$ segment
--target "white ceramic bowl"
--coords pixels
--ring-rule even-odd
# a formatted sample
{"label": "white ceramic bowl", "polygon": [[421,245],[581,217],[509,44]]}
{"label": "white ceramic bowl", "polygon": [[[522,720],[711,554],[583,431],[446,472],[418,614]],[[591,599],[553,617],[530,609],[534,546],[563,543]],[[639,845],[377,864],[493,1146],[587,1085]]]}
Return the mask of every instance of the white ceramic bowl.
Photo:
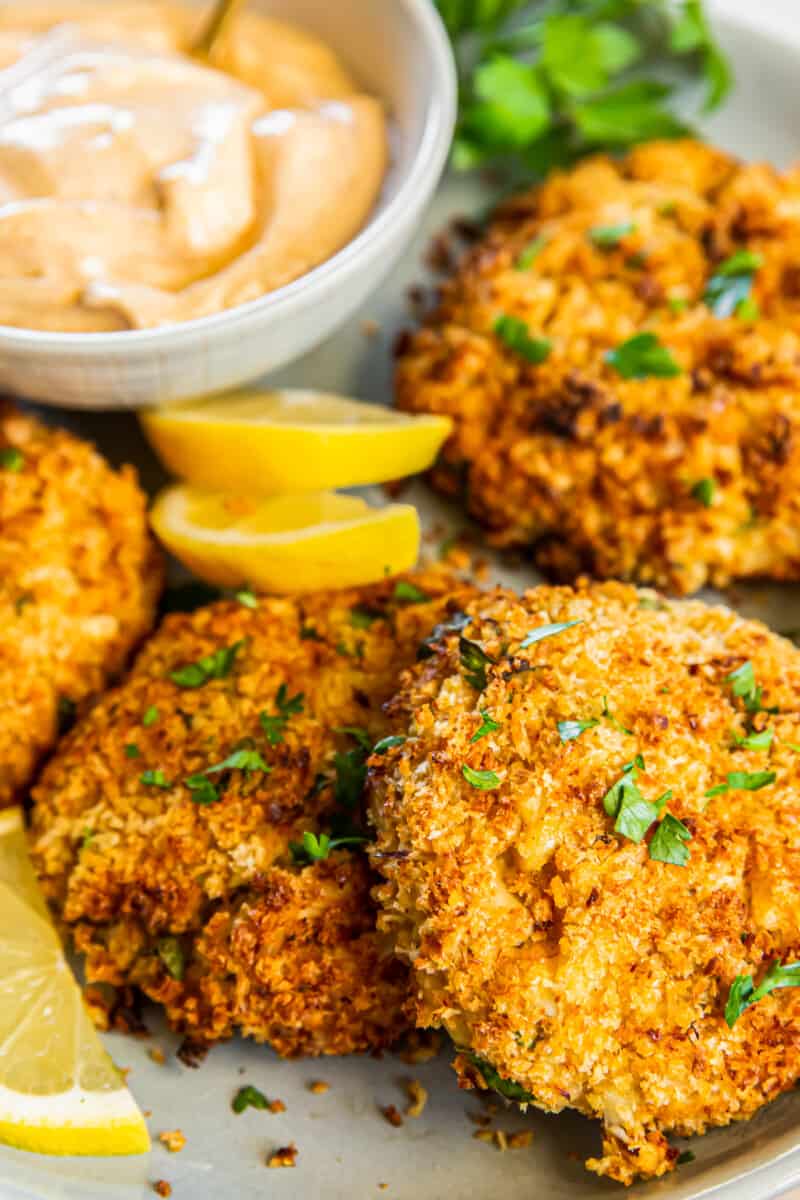
{"label": "white ceramic bowl", "polygon": [[364,229],[335,256],[296,281],[257,300],[216,315],[153,330],[90,334],[48,333],[0,326],[0,390],[57,406],[101,409],[133,407],[232,388],[278,367],[307,352],[345,321],[383,280],[413,235],[446,163],[456,112],[456,78],[449,42],[431,0],[348,0],[344,5],[325,0],[249,0],[253,7],[310,29],[329,42],[367,90],[384,98],[394,125],[393,161],[378,205]]}

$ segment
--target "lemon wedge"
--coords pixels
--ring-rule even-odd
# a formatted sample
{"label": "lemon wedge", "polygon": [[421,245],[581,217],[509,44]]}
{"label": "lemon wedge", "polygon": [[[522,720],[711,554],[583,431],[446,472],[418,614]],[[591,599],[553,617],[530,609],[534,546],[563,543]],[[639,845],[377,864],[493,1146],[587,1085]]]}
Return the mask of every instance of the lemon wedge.
{"label": "lemon wedge", "polygon": [[414,506],[397,504],[374,509],[359,497],[326,492],[309,493],[256,500],[221,495],[183,483],[167,487],[157,498],[151,512],[151,522],[159,538],[174,555],[205,582],[224,587],[237,586],[245,582],[259,590],[286,593],[363,585],[409,569],[416,563],[420,540],[419,518]]}
{"label": "lemon wedge", "polygon": [[214,396],[140,414],[143,429],[164,465],[176,476],[200,487],[262,496],[342,488],[397,479],[425,470],[432,464],[453,423],[443,416],[414,416],[337,395],[307,390],[281,390],[265,392],[245,392]]}
{"label": "lemon wedge", "polygon": [[20,1149],[55,1155],[127,1155],[147,1152],[150,1143],[144,1119],[99,1039],[83,1003],[80,990],[67,965],[27,855],[21,811],[16,809],[0,812],[0,1143]]}

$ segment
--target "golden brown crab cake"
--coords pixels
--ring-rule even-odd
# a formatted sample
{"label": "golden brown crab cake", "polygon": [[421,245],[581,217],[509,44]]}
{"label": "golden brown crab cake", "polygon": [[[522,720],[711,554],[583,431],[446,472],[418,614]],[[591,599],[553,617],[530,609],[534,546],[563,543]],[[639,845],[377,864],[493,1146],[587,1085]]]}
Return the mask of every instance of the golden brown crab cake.
{"label": "golden brown crab cake", "polygon": [[370,763],[371,804],[378,829],[374,862],[386,879],[375,894],[382,907],[378,925],[413,969],[415,1016],[419,1026],[444,1026],[462,1051],[456,1063],[464,1086],[490,1086],[554,1112],[571,1106],[604,1122],[604,1150],[589,1168],[624,1182],[669,1171],[677,1155],[666,1134],[687,1135],[749,1116],[800,1077],[800,989],[772,990],[777,983],[800,985],[800,653],[764,626],[699,602],[668,602],[623,584],[579,584],[577,589],[541,587],[519,597],[499,589],[467,604],[468,622],[439,639],[432,656],[407,672],[390,714],[407,739]]}
{"label": "golden brown crab cake", "polygon": [[126,682],[103,698],[64,742],[35,787],[31,851],[46,894],[86,961],[87,980],[137,989],[164,1005],[169,1022],[198,1047],[242,1031],[286,1055],[352,1052],[390,1044],[405,1027],[406,967],[393,960],[375,929],[371,873],[363,851],[362,790],[367,753],[392,727],[382,707],[431,628],[451,615],[473,590],[436,569],[362,589],[293,598],[250,597],[168,617],[142,650]]}
{"label": "golden brown crab cake", "polygon": [[800,170],[782,174],[765,165],[742,165],[718,150],[690,141],[641,145],[621,161],[593,158],[502,205],[488,231],[442,288],[440,304],[417,332],[400,340],[396,400],[404,410],[448,414],[456,426],[431,476],[439,489],[461,497],[497,547],[529,547],[542,570],[567,581],[580,573],[636,580],[683,593],[747,576],[800,579]]}
{"label": "golden brown crab cake", "polygon": [[147,526],[146,499],[130,466],[115,472],[93,447],[62,430],[50,428],[6,403],[0,403],[0,712],[0,808],[18,798],[42,756],[56,741],[60,720],[122,669],[131,651],[152,626],[162,581],[162,561]]}

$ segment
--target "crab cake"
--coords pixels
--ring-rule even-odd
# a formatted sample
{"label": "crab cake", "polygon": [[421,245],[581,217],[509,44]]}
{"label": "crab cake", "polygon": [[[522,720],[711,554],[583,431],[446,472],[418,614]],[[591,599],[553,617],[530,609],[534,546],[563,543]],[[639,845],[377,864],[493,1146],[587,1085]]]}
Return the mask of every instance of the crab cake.
{"label": "crab cake", "polygon": [[432,625],[448,619],[471,589],[434,570],[365,589],[296,598],[245,597],[247,605],[222,601],[192,613],[171,615],[145,646],[125,683],[104,697],[65,740],[34,790],[32,853],[44,890],[86,961],[87,980],[136,989],[164,1005],[169,1021],[197,1048],[240,1031],[288,1055],[351,1052],[390,1044],[405,1027],[406,968],[391,958],[376,933],[360,808],[368,751],[392,729],[382,707]]}
{"label": "crab cake", "polygon": [[407,672],[390,712],[405,740],[371,762],[371,800],[379,833],[374,860],[386,879],[377,893],[383,912],[378,925],[413,969],[415,1018],[420,1026],[444,1026],[462,1051],[456,1063],[464,1085],[489,1086],[553,1112],[572,1107],[604,1121],[604,1150],[589,1168],[626,1183],[670,1170],[678,1156],[665,1135],[687,1135],[744,1118],[794,1084],[800,1075],[800,989],[800,909],[800,651],[762,625],[698,602],[668,602],[624,584],[580,585],[575,589],[542,587],[518,597],[501,590],[467,604],[467,617],[431,644],[432,655]]}
{"label": "crab cake", "polygon": [[131,649],[151,627],[162,578],[161,559],[148,532],[145,498],[130,467],[115,472],[91,446],[61,430],[48,428],[9,405],[0,403],[0,722],[0,808],[18,797],[44,753],[56,740],[60,717],[70,714],[74,706],[104,687],[108,678],[121,670]]}
{"label": "crab cake", "polygon": [[460,496],[498,547],[530,547],[540,569],[567,582],[580,573],[635,580],[683,593],[743,577],[800,578],[800,169],[781,175],[768,165],[741,165],[723,153],[693,141],[641,145],[621,161],[594,158],[501,206],[488,232],[443,288],[438,308],[415,335],[401,338],[397,371],[397,404],[408,411],[448,414],[457,426],[432,474],[439,489]]}

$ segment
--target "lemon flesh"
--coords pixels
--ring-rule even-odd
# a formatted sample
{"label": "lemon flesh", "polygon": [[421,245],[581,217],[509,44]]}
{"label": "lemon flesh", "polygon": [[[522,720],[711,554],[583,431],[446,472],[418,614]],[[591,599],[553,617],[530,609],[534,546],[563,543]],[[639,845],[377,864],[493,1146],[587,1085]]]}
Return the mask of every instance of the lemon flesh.
{"label": "lemon flesh", "polygon": [[20,1149],[55,1155],[124,1155],[146,1153],[150,1145],[144,1119],[94,1030],[47,913],[27,855],[20,811],[0,812],[0,1143]]}
{"label": "lemon flesh", "polygon": [[412,505],[394,505],[372,510],[362,498],[323,492],[258,500],[231,498],[179,483],[166,489],[156,499],[150,519],[159,538],[175,556],[204,581],[225,588],[245,583],[259,590],[285,594],[367,584],[413,567],[419,552],[420,534],[418,514]]}
{"label": "lemon flesh", "polygon": [[395,480],[429,468],[453,426],[449,418],[441,416],[414,416],[333,394],[298,389],[266,392],[235,393],[145,412],[140,417],[144,431],[164,464],[174,475],[197,486],[258,496],[317,491]]}

